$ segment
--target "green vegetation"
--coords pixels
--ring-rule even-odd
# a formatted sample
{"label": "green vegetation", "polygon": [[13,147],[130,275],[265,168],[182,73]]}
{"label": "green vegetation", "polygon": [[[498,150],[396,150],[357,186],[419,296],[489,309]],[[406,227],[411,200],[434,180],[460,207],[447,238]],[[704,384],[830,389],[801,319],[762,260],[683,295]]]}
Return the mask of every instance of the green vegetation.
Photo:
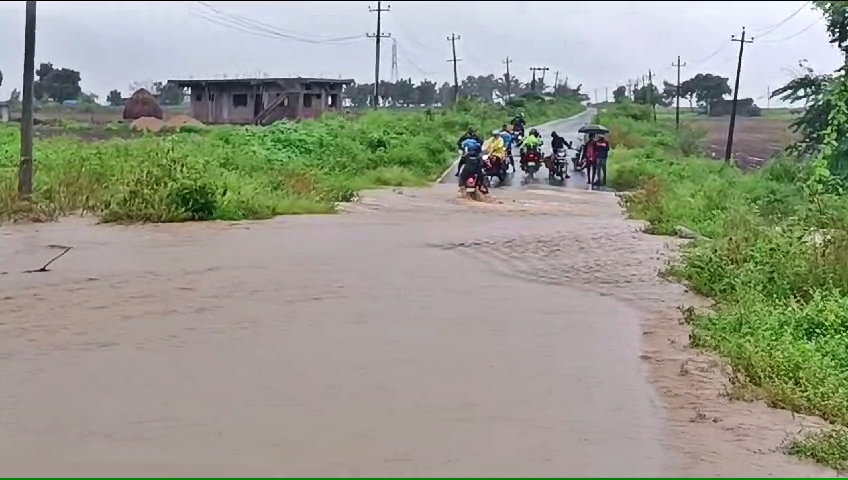
{"label": "green vegetation", "polygon": [[[280,123],[267,127],[221,127],[187,130],[176,133],[92,142],[75,137],[77,128],[66,135],[36,140],[35,192],[31,202],[21,203],[16,199],[19,132],[10,126],[0,128],[0,221],[21,217],[50,218],[59,214],[80,211],[95,213],[108,222],[165,222],[189,220],[267,218],[275,215],[332,212],[336,202],[351,200],[359,189],[381,186],[419,185],[435,179],[453,159],[456,138],[471,124],[485,132],[507,122],[511,109],[466,100],[450,111],[400,112],[379,111],[347,116],[326,116],[318,120],[295,123]],[[520,102],[530,122],[538,123],[579,113],[584,108],[574,100]]]}
{"label": "green vegetation", "polygon": [[[822,417],[838,426],[848,427],[848,296],[848,198],[841,194],[823,161],[776,160],[762,170],[747,175],[720,162],[697,156],[700,133],[684,127],[678,134],[668,122],[651,123],[649,107],[626,103],[601,113],[599,121],[611,128],[611,140],[616,149],[610,163],[610,185],[619,189],[633,189],[620,200],[632,217],[648,221],[651,233],[673,235],[681,226],[703,236],[684,250],[681,261],[669,269],[671,274],[717,302],[713,312],[688,317],[693,327],[692,345],[717,352],[728,360],[734,369],[738,397],[763,399],[773,406]],[[789,451],[841,469],[848,469],[848,430],[842,428],[799,439]]]}

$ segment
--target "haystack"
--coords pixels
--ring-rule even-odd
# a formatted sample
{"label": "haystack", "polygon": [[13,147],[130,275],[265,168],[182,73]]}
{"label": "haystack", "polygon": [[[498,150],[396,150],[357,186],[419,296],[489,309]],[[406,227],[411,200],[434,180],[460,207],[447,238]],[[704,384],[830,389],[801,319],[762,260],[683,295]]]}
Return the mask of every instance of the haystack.
{"label": "haystack", "polygon": [[148,90],[141,88],[132,94],[126,103],[123,112],[123,119],[128,120],[135,120],[144,117],[153,117],[161,120],[163,117],[163,111],[154,97]]}
{"label": "haystack", "polygon": [[165,126],[171,128],[178,130],[184,126],[188,126],[201,127],[205,125],[198,120],[192,117],[182,114],[178,114],[171,118],[165,122]]}
{"label": "haystack", "polygon": [[157,118],[153,117],[141,117],[136,119],[130,124],[130,128],[134,130],[154,132],[158,132],[166,125],[163,121]]}

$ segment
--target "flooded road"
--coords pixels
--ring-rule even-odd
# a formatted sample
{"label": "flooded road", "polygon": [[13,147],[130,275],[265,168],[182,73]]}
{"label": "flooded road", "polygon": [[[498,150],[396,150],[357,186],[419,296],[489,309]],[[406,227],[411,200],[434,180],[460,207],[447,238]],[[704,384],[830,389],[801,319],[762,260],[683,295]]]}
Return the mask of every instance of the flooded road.
{"label": "flooded road", "polygon": [[[285,217],[263,222],[118,227],[71,218],[57,224],[1,227],[0,235],[0,475],[563,476],[751,475],[812,476],[830,473],[786,457],[775,448],[801,422],[759,406],[732,404],[718,397],[719,373],[675,341],[684,328],[666,314],[684,301],[683,290],[658,279],[655,273],[665,260],[664,240],[643,235],[621,217],[613,195],[575,190],[501,189],[491,204],[460,201],[449,183],[429,189],[372,191],[337,216]],[[44,273],[21,273],[41,266],[58,252],[50,244],[74,247]],[[681,360],[692,374],[682,376]]]}

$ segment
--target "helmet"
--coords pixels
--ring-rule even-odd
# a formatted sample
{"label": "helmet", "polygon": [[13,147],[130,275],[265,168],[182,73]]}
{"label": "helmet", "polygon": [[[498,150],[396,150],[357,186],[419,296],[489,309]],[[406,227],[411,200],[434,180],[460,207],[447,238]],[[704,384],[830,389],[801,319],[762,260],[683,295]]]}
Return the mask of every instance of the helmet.
{"label": "helmet", "polygon": [[496,129],[492,131],[492,135],[495,136],[499,136],[502,130]]}
{"label": "helmet", "polygon": [[529,133],[530,135],[539,136],[539,135],[538,131],[534,128],[532,129],[531,129]]}

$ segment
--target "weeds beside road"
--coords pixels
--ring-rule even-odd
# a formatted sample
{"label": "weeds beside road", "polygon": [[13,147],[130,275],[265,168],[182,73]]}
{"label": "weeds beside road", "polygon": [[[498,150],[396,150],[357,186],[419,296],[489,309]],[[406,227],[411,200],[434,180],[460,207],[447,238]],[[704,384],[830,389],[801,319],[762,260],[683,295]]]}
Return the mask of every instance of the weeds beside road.
{"label": "weeds beside road", "polygon": [[823,192],[821,174],[812,164],[791,158],[778,159],[759,171],[746,173],[696,154],[703,134],[684,127],[678,135],[669,123],[650,124],[646,111],[634,105],[623,105],[600,113],[600,121],[611,128],[611,140],[616,149],[610,163],[610,186],[634,191],[621,199],[631,217],[648,221],[650,233],[672,235],[682,227],[694,231],[701,237],[683,252],[682,260],[670,269],[671,274],[717,302],[714,312],[692,315],[692,345],[719,353],[731,363],[738,398],[764,400],[772,406],[821,417],[836,425],[835,429],[795,440],[789,452],[813,459],[840,470],[848,469],[848,360],[848,210],[848,198]]}
{"label": "weeds beside road", "polygon": [[[36,141],[35,193],[31,202],[24,204],[17,200],[17,167],[20,142],[18,128],[0,126],[0,221],[22,217],[49,218],[79,210],[97,214],[105,221],[128,222],[163,222],[218,219],[234,220],[268,218],[276,215],[332,212],[336,202],[352,200],[357,190],[372,187],[418,185],[435,179],[453,159],[456,138],[471,124],[485,133],[507,122],[515,109],[462,101],[454,111],[404,112],[379,111],[347,116],[326,116],[318,120],[276,124],[269,127],[211,127],[135,138],[88,142],[69,134]],[[522,108],[531,122],[538,123],[574,115],[585,108],[575,101],[563,100],[554,102],[528,101]]]}

